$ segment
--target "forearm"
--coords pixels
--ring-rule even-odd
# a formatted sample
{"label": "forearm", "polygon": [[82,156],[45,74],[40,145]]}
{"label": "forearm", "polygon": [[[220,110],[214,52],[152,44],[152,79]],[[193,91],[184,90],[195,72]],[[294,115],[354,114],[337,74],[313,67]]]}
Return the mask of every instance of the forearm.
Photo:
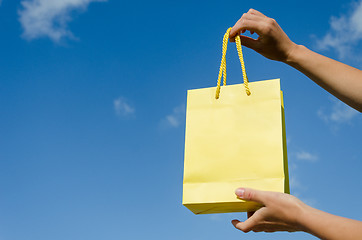
{"label": "forearm", "polygon": [[295,45],[288,58],[285,63],[297,69],[313,80],[313,81],[341,100],[352,107],[362,112],[362,71],[314,52],[301,45]]}
{"label": "forearm", "polygon": [[300,224],[305,232],[312,234],[321,239],[328,240],[355,240],[362,239],[362,222],[360,221],[350,219],[337,216],[306,206],[304,211],[299,218]]}

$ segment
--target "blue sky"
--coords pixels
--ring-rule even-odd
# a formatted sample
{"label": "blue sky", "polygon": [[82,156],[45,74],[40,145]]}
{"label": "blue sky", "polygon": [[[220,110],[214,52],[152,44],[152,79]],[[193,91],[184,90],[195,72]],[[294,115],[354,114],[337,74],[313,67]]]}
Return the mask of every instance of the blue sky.
{"label": "blue sky", "polygon": [[[155,1],[29,0],[1,0],[0,5],[0,164],[0,239],[6,240],[185,239],[315,239],[305,233],[244,234],[234,229],[230,222],[233,218],[245,219],[245,213],[196,216],[181,205],[186,94],[187,89],[215,86],[221,54],[221,43],[224,32],[238,20],[240,16],[250,8],[254,8],[277,20],[293,41],[358,68],[362,67],[362,3],[358,1],[265,1]],[[284,64],[268,60],[249,49],[243,49],[249,81],[280,78],[284,94],[288,148],[292,193],[313,206],[331,213],[362,220],[361,189],[362,150],[361,145],[362,115],[339,102],[299,72]],[[240,83],[242,78],[235,48],[230,44],[228,54],[228,83]]]}

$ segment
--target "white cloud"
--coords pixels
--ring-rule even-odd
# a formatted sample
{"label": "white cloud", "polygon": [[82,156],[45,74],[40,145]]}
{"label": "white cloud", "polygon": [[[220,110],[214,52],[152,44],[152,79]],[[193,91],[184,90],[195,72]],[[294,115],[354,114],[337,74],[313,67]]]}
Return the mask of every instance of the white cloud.
{"label": "white cloud", "polygon": [[318,156],[305,151],[301,151],[296,153],[296,158],[300,160],[305,160],[307,161],[314,162],[318,160]]}
{"label": "white cloud", "polygon": [[[304,197],[308,191],[310,186],[305,183],[306,176],[308,175],[308,171],[305,167],[310,168],[310,164],[313,164],[319,159],[317,155],[311,153],[303,150],[297,151],[289,151],[288,167],[289,169],[289,181],[291,194],[297,197],[308,204],[316,205],[314,199],[305,199]],[[309,165],[303,167],[304,164],[308,164]]]}
{"label": "white cloud", "polygon": [[102,2],[108,0],[22,0],[21,3],[22,8],[18,11],[19,19],[24,31],[22,36],[26,39],[30,40],[42,37],[48,37],[57,43],[64,38],[75,38],[71,31],[68,28],[67,24],[72,20],[71,13],[77,10],[86,10],[88,6],[91,2]]}
{"label": "white cloud", "polygon": [[326,122],[339,123],[347,123],[352,121],[355,117],[359,115],[359,112],[340,101],[334,101],[334,103],[330,112],[328,113],[322,110],[323,109],[318,110],[317,114],[320,118]]}
{"label": "white cloud", "polygon": [[174,108],[171,114],[167,115],[163,121],[161,122],[165,122],[167,126],[175,127],[175,128],[180,126],[185,120],[185,105],[183,104],[179,106]]}
{"label": "white cloud", "polygon": [[299,181],[299,180],[296,175],[297,174],[290,174],[289,182],[290,188],[294,194],[296,194],[300,192],[300,191],[307,190],[307,187]]}
{"label": "white cloud", "polygon": [[113,102],[115,113],[119,116],[126,116],[134,114],[135,110],[134,108],[129,105],[123,97],[116,98]]}
{"label": "white cloud", "polygon": [[[359,3],[354,3],[350,14],[344,14],[339,17],[331,17],[330,22],[330,26],[331,28],[323,38],[322,40],[317,41],[317,47],[321,50],[335,49],[341,59],[352,56],[352,48],[356,46],[362,39],[362,1],[357,2]],[[351,58],[357,58],[357,55],[356,55]]]}

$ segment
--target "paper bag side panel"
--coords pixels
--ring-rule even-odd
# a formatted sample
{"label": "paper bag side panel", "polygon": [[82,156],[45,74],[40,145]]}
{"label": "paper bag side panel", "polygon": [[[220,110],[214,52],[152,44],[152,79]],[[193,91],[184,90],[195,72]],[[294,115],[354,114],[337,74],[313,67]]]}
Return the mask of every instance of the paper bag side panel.
{"label": "paper bag side panel", "polygon": [[284,177],[285,181],[284,186],[284,192],[290,194],[289,176],[289,172],[287,150],[286,128],[285,123],[284,101],[283,97],[283,93],[281,90],[281,104],[282,122],[283,140],[283,153],[284,171]]}

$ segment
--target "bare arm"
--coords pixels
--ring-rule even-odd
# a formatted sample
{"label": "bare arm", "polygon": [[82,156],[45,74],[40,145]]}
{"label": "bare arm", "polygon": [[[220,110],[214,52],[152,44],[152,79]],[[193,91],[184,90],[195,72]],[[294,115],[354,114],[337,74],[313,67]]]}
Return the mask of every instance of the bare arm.
{"label": "bare arm", "polygon": [[347,104],[361,112],[362,112],[362,71],[326,57],[312,51],[301,45],[298,45],[292,42],[280,27],[275,20],[270,18],[255,10],[251,9],[241,17],[231,30],[230,35],[232,41],[237,34],[247,31],[255,32],[260,36],[256,39],[241,35],[241,41],[243,45],[252,49],[270,59],[283,62],[299,70],[319,85],[332,94]]}
{"label": "bare arm", "polygon": [[361,112],[362,112],[362,71],[314,52],[301,45],[297,45],[289,56],[289,57],[285,62],[303,73],[319,85],[345,103]]}
{"label": "bare arm", "polygon": [[263,231],[267,232],[284,231],[294,232],[295,231],[304,231],[326,240],[353,240],[362,239],[362,222],[333,215],[313,208],[305,204],[298,199],[288,194],[274,192],[260,191],[252,189],[239,188],[236,191],[237,196],[242,199],[261,203],[265,206],[252,213],[248,213],[248,219],[243,222],[234,219],[232,223],[236,228],[244,232],[254,231],[257,232]]}

